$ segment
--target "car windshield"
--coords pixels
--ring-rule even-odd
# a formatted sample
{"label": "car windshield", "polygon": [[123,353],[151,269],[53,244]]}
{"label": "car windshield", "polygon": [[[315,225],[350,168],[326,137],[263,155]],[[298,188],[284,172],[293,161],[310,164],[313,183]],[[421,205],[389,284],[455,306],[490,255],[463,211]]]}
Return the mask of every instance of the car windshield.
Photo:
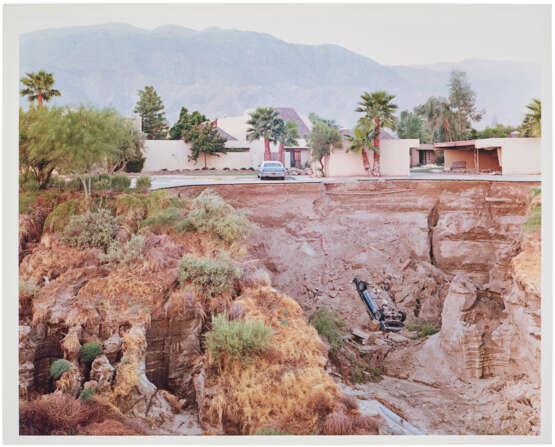
{"label": "car windshield", "polygon": [[280,168],[282,167],[281,163],[277,162],[273,163],[264,163],[263,166],[265,168],[269,167],[270,168]]}

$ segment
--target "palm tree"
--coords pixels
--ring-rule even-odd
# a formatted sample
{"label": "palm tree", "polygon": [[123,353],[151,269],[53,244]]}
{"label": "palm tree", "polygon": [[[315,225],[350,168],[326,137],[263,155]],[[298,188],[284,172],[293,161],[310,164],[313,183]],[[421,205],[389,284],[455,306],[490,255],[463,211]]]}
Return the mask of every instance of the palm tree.
{"label": "palm tree", "polygon": [[375,121],[367,119],[361,119],[353,131],[353,135],[348,134],[344,137],[352,144],[346,149],[358,153],[362,154],[365,170],[369,170],[369,163],[366,150],[371,150],[377,153],[380,149],[374,145],[374,140],[376,128],[376,124]]}
{"label": "palm tree", "polygon": [[[398,106],[391,103],[395,96],[389,95],[384,91],[377,91],[372,93],[364,92],[361,96],[362,101],[359,102],[359,107],[354,111],[364,113],[364,116],[359,120],[359,124],[368,129],[370,128],[369,121],[374,121],[373,136],[373,143],[374,159],[372,175],[376,176],[380,176],[380,170],[379,166],[380,156],[379,152],[380,146],[380,132],[382,127],[386,127],[395,130],[396,126],[396,118],[394,114]],[[366,150],[362,148],[362,155],[365,170],[369,171],[369,162],[366,154]]]}
{"label": "palm tree", "polygon": [[284,164],[283,153],[284,146],[292,146],[298,144],[297,139],[299,138],[298,127],[297,123],[288,120],[285,124],[282,119],[281,121],[279,134],[277,136],[277,140],[279,143],[279,147],[278,158],[281,163]]}
{"label": "palm tree", "polygon": [[278,112],[268,106],[264,108],[257,108],[254,112],[250,114],[250,119],[246,122],[251,127],[247,129],[247,139],[250,143],[263,137],[265,147],[264,160],[271,160],[270,147],[270,141],[276,141],[280,131],[280,121],[283,122],[279,117]]}
{"label": "palm tree", "polygon": [[525,115],[522,125],[521,124],[522,135],[525,136],[541,137],[541,100],[533,98],[531,103],[525,106],[531,111]]}
{"label": "palm tree", "polygon": [[451,123],[453,119],[453,113],[449,103],[445,98],[430,97],[427,102],[415,108],[417,114],[426,120],[427,126],[432,135],[432,142],[451,141],[453,136]]}
{"label": "palm tree", "polygon": [[60,91],[52,88],[54,81],[53,74],[42,70],[37,73],[26,73],[25,77],[21,78],[20,82],[26,87],[20,90],[21,96],[27,96],[29,101],[32,102],[36,99],[39,107],[42,106],[43,102],[47,102],[54,96],[61,96]]}

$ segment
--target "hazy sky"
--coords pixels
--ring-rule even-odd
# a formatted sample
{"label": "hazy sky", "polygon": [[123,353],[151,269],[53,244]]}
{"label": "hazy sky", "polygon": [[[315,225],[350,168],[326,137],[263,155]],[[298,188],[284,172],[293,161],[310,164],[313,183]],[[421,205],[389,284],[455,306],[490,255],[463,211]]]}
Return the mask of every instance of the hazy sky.
{"label": "hazy sky", "polygon": [[122,21],[148,30],[164,24],[174,24],[198,30],[214,26],[224,28],[266,32],[288,42],[311,44],[334,43],[388,65],[421,64],[440,62],[456,62],[466,59],[514,60],[541,63],[545,55],[549,37],[550,6],[506,5],[398,5],[326,4],[298,5],[292,4],[270,5],[135,5],[60,5],[20,6],[18,13],[21,32],[56,27],[87,25]]}

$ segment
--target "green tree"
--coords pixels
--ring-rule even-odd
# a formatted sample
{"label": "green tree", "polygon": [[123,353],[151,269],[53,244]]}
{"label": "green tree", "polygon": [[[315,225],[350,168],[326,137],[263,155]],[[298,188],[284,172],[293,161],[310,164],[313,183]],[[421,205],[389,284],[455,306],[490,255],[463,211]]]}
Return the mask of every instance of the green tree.
{"label": "green tree", "polygon": [[33,173],[41,189],[46,188],[54,170],[58,168],[64,159],[65,149],[61,135],[64,112],[63,108],[34,107],[32,104],[27,112],[19,108],[19,153],[20,169],[25,176],[29,173]]}
{"label": "green tree", "polygon": [[113,156],[115,151],[121,150],[120,143],[122,119],[113,109],[98,110],[80,105],[78,109],[65,111],[59,137],[64,147],[64,156],[60,168],[62,172],[75,175],[80,179],[83,185],[86,199],[90,197],[93,175],[104,170],[107,157]]}
{"label": "green tree", "polygon": [[[394,114],[398,106],[391,101],[396,97],[388,94],[384,91],[377,91],[372,93],[364,92],[361,96],[361,101],[355,111],[364,114],[358,123],[367,129],[371,128],[369,121],[373,121],[373,143],[374,159],[372,175],[376,176],[380,176],[380,169],[379,165],[380,159],[380,134],[381,128],[386,127],[396,131],[396,118]],[[362,149],[362,156],[365,170],[369,171],[369,162],[367,157],[366,150]]]}
{"label": "green tree", "polygon": [[452,141],[453,135],[452,129],[453,127],[453,119],[454,119],[449,102],[445,98],[437,97],[431,97],[423,104],[418,106],[414,109],[417,115],[424,119],[426,124],[427,129],[432,138],[432,142]]}
{"label": "green tree", "polygon": [[186,142],[189,142],[190,138],[190,133],[194,127],[199,125],[209,120],[206,116],[198,111],[193,111],[190,115],[186,107],[182,107],[180,113],[178,121],[173,125],[169,132],[169,139],[174,140],[182,139]]}
{"label": "green tree", "polygon": [[309,116],[309,118],[312,124],[312,129],[307,139],[311,149],[312,158],[320,163],[320,168],[324,178],[326,174],[325,170],[324,159],[329,156],[333,148],[342,148],[342,138],[337,125],[334,121],[322,119],[312,112]]}
{"label": "green tree", "polygon": [[299,136],[298,127],[297,123],[290,121],[285,122],[281,120],[278,133],[277,138],[276,138],[279,143],[279,149],[278,158],[281,163],[284,164],[284,146],[290,146],[297,145]]}
{"label": "green tree", "polygon": [[271,160],[270,146],[270,142],[276,142],[279,135],[280,129],[280,121],[283,122],[279,117],[278,112],[268,106],[263,108],[257,108],[254,112],[250,114],[250,119],[246,122],[250,126],[247,130],[247,141],[252,142],[261,138],[264,139],[265,151],[264,156],[264,160]]}
{"label": "green tree", "polygon": [[453,118],[454,125],[452,129],[453,136],[455,140],[464,140],[470,135],[471,129],[471,122],[481,120],[483,113],[478,111],[476,107],[476,96],[471,87],[470,83],[467,79],[466,72],[454,70],[451,72],[448,86],[449,90],[449,106],[452,111],[454,119]]}
{"label": "green tree", "polygon": [[138,131],[130,120],[115,114],[107,124],[113,127],[112,133],[115,137],[113,146],[106,156],[105,161],[105,168],[107,173],[111,174],[124,168],[127,162],[139,160],[142,158],[144,149],[144,137],[142,133]]}
{"label": "green tree", "polygon": [[53,96],[61,96],[61,91],[52,88],[55,81],[52,73],[48,73],[42,70],[37,73],[26,73],[25,77],[21,78],[20,82],[24,85],[24,88],[20,90],[20,95],[25,97],[26,96],[31,103],[37,100],[38,106],[42,106],[44,102],[48,102]]}
{"label": "green tree", "polygon": [[541,137],[541,100],[533,98],[531,103],[526,106],[530,111],[526,114],[522,123],[520,127],[522,136],[527,137]]}
{"label": "green tree", "polygon": [[431,134],[426,127],[421,117],[415,112],[409,112],[407,109],[401,112],[397,130],[398,137],[402,139],[404,138],[409,139],[418,138],[423,143],[432,143],[432,138]]}
{"label": "green tree", "polygon": [[226,139],[219,136],[216,127],[212,124],[207,124],[202,126],[195,126],[190,132],[191,154],[189,160],[197,161],[200,155],[203,155],[204,159],[204,168],[207,169],[207,155],[218,156],[222,153],[228,152],[225,146]]}
{"label": "green tree", "polygon": [[476,130],[477,129],[472,129],[471,134],[471,139],[496,138],[501,138],[508,137],[513,131],[517,130],[514,126],[505,126],[501,124],[498,124],[494,127],[488,127],[480,131]]}
{"label": "green tree", "polygon": [[[356,152],[354,153],[366,154],[366,150],[371,150],[375,153],[379,151],[378,147],[374,143],[376,129],[376,125],[375,121],[366,119],[368,120],[360,120],[353,130],[353,135],[346,135],[346,139],[352,144],[345,150]],[[368,169],[366,165],[364,169]]]}
{"label": "green tree", "polygon": [[139,90],[139,99],[134,110],[141,117],[143,133],[147,136],[147,139],[162,139],[166,138],[168,126],[164,111],[164,106],[160,97],[155,90],[153,86],[146,86],[143,90]]}

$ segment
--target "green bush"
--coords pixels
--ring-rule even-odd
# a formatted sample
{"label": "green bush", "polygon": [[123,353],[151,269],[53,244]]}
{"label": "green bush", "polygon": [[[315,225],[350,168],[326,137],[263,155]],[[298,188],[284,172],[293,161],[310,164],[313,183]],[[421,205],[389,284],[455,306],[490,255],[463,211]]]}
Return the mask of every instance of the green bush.
{"label": "green bush", "polygon": [[130,239],[123,245],[119,242],[115,240],[112,242],[103,258],[104,262],[115,263],[119,263],[129,265],[141,259],[141,256],[145,246],[145,237],[140,235],[132,235]]}
{"label": "green bush", "polygon": [[150,177],[146,176],[140,176],[136,181],[136,190],[139,191],[143,192],[148,190],[151,186],[151,181]]}
{"label": "green bush", "polygon": [[212,317],[212,329],[205,334],[206,348],[217,361],[224,358],[248,360],[255,356],[263,353],[268,349],[270,340],[274,333],[272,329],[266,326],[262,321],[245,319],[229,321],[225,312]]}
{"label": "green bush", "polygon": [[79,247],[93,247],[102,248],[105,252],[112,242],[117,233],[119,227],[117,219],[111,215],[109,211],[105,209],[100,209],[94,212],[88,212],[84,215],[72,216],[68,225],[64,228],[63,232],[60,236],[61,240],[69,245]]}
{"label": "green bush", "polygon": [[205,190],[192,201],[192,209],[182,223],[177,226],[178,230],[187,231],[194,229],[201,232],[209,232],[214,234],[227,243],[231,243],[245,239],[248,233],[253,227],[253,226],[245,215],[238,213],[232,206],[228,204],[218,195],[209,190]]}
{"label": "green bush", "polygon": [[63,231],[65,227],[69,224],[71,218],[83,212],[84,208],[84,201],[80,198],[76,198],[61,203],[54,208],[47,217],[44,224],[44,231],[47,231],[59,233]]}
{"label": "green bush", "polygon": [[440,328],[438,328],[435,324],[423,321],[417,321],[406,325],[406,329],[412,332],[416,332],[416,335],[411,338],[418,339],[435,334],[435,333],[439,332]]}
{"label": "green bush", "polygon": [[138,173],[142,171],[146,158],[141,158],[137,160],[131,160],[126,163],[125,167],[125,171],[127,172],[134,173]]}
{"label": "green bush", "polygon": [[58,380],[63,373],[70,370],[72,368],[72,364],[68,361],[64,359],[56,359],[52,364],[50,368],[50,377],[55,378],[53,379]]}
{"label": "green bush", "polygon": [[89,398],[96,394],[95,390],[91,388],[87,388],[87,389],[82,391],[79,397],[79,399],[85,402],[87,402]]}
{"label": "green bush", "polygon": [[213,259],[209,258],[198,258],[188,254],[184,255],[179,264],[178,276],[181,283],[190,282],[195,286],[200,294],[207,297],[212,297],[221,294],[232,287],[234,280],[240,277],[240,270],[226,254],[222,254],[217,258]]}
{"label": "green bush", "polygon": [[95,178],[92,183],[92,190],[95,191],[109,191],[111,188],[111,181],[109,177],[107,178],[104,177],[100,178]]}
{"label": "green bush", "polygon": [[316,329],[319,334],[327,338],[330,346],[330,354],[334,356],[337,351],[345,342],[345,338],[343,332],[346,325],[344,321],[337,312],[333,311],[326,307],[320,307],[310,316],[309,321]]}
{"label": "green bush", "polygon": [[95,342],[88,342],[81,346],[80,350],[80,354],[82,361],[88,364],[92,363],[97,356],[103,353],[102,347],[99,343]]}
{"label": "green bush", "polygon": [[123,174],[118,174],[111,177],[111,187],[113,191],[118,192],[122,192],[129,188],[131,183],[131,182],[130,178]]}
{"label": "green bush", "polygon": [[147,218],[143,220],[140,224],[140,228],[148,227],[155,232],[160,232],[172,225],[176,223],[183,215],[182,211],[178,208],[172,206],[161,210]]}
{"label": "green bush", "polygon": [[178,196],[171,194],[166,190],[157,190],[149,193],[146,197],[146,207],[148,216],[151,216],[166,208],[170,207],[177,208],[184,208],[184,203]]}

